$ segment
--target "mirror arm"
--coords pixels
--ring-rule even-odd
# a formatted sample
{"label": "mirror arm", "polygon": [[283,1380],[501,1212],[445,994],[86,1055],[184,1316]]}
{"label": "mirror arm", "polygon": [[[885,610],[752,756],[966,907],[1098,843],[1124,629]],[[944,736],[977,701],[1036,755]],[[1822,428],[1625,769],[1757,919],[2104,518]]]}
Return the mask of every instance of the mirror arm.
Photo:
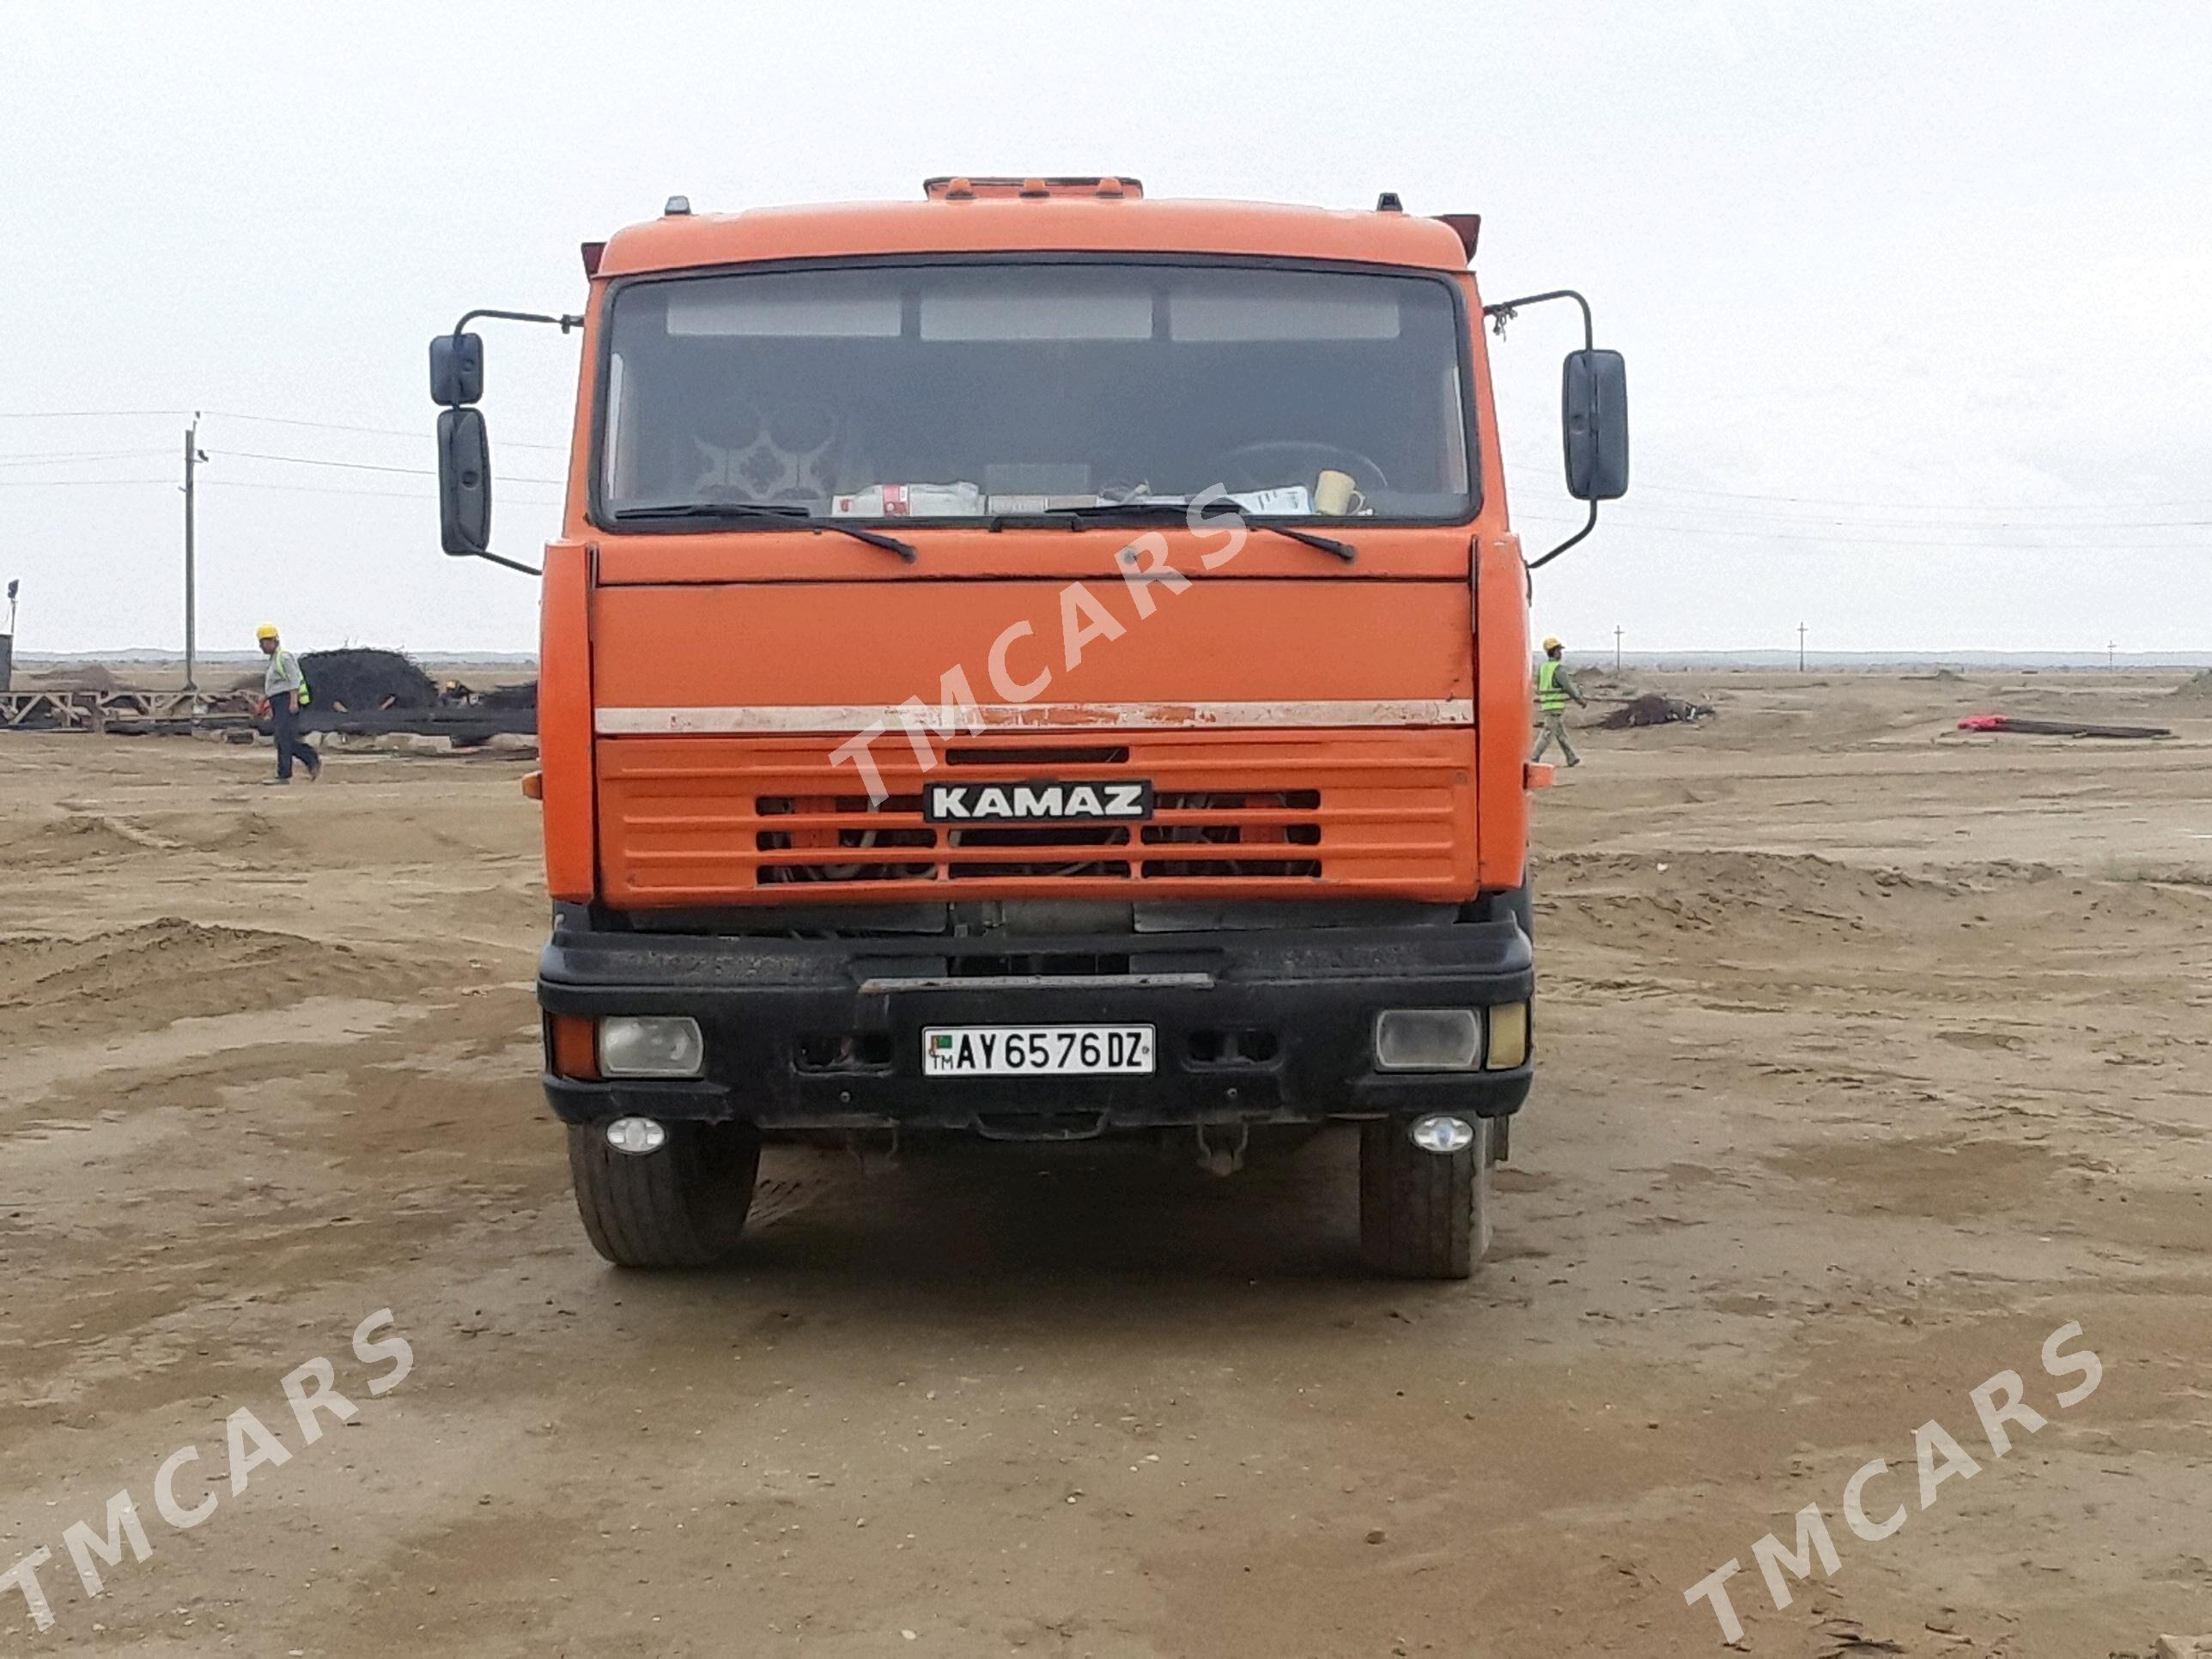
{"label": "mirror arm", "polygon": [[[1522,296],[1484,306],[1483,315],[1492,319],[1493,333],[1503,339],[1506,324],[1515,317],[1521,307],[1564,299],[1573,300],[1581,311],[1584,331],[1584,350],[1595,349],[1592,311],[1585,297],[1574,289],[1558,289]],[[1585,523],[1579,530],[1534,561],[1527,562],[1527,569],[1532,573],[1592,534],[1598,518],[1598,503],[1592,500]]]}
{"label": "mirror arm", "polygon": [[1570,289],[1559,289],[1535,294],[1486,305],[1483,308],[1484,316],[1492,319],[1493,333],[1502,339],[1505,326],[1523,307],[1564,299],[1572,299],[1580,308],[1583,322],[1585,340],[1584,349],[1594,349],[1594,328],[1591,309],[1587,301],[1579,292]]}
{"label": "mirror arm", "polygon": [[1539,557],[1527,563],[1527,568],[1532,572],[1547,563],[1586,538],[1593,532],[1598,518],[1598,502],[1593,501],[1589,503],[1589,514],[1584,525],[1579,530]]}
{"label": "mirror arm", "polygon": [[543,569],[488,551],[477,551],[472,556],[518,572],[532,576],[542,576]]}
{"label": "mirror arm", "polygon": [[458,339],[471,321],[482,318],[557,325],[563,334],[582,326],[585,319],[581,315],[533,313],[491,308],[477,308],[465,313],[457,323],[453,333]]}
{"label": "mirror arm", "polygon": [[[533,313],[493,308],[475,308],[463,314],[452,331],[458,341],[471,321],[482,319],[535,323],[558,326],[563,335],[582,326],[585,319],[581,315]],[[507,568],[533,577],[542,577],[543,569],[483,550],[471,555]]]}

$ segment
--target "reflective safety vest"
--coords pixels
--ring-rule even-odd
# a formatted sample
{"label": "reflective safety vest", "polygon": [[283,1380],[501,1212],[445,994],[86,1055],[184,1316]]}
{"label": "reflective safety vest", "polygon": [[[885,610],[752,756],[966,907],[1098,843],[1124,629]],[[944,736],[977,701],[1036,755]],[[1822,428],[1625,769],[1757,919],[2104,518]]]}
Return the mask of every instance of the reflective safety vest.
{"label": "reflective safety vest", "polygon": [[295,679],[300,706],[303,708],[312,703],[311,693],[303,672],[293,653],[281,647],[271,657],[264,672],[264,695],[273,702],[275,698],[284,694]]}
{"label": "reflective safety vest", "polygon": [[1539,665],[1537,686],[1540,706],[1547,713],[1562,712],[1566,708],[1570,701],[1568,693],[1556,684],[1561,663],[1547,657]]}

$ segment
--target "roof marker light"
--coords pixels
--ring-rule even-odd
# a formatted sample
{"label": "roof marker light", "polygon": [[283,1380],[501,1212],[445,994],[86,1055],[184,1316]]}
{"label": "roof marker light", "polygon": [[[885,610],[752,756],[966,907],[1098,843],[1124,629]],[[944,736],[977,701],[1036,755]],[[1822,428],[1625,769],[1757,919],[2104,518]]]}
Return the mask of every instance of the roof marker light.
{"label": "roof marker light", "polygon": [[664,206],[664,216],[689,216],[692,210],[688,197],[680,194],[669,196]]}
{"label": "roof marker light", "polygon": [[1065,198],[1116,200],[1141,199],[1145,193],[1140,179],[1125,175],[1042,176],[938,175],[923,179],[924,198],[930,201],[966,201],[983,199],[1046,199]]}

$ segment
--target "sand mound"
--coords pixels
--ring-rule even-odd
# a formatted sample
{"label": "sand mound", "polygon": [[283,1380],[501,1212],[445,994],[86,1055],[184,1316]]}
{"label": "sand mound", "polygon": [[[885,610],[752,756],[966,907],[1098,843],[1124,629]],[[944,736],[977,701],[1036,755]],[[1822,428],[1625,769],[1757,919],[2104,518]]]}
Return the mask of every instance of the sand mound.
{"label": "sand mound", "polygon": [[1588,945],[1634,952],[1656,961],[1765,959],[1784,966],[1867,952],[1892,967],[1901,951],[1936,957],[2013,950],[2058,930],[2096,936],[2194,918],[2197,926],[2212,924],[2212,895],[2151,879],[2094,878],[2042,866],[1998,861],[1957,866],[1920,875],[1842,863],[1815,856],[1717,850],[1687,854],[1565,854],[1544,856],[1535,876],[1540,938],[1547,926]]}
{"label": "sand mound", "polygon": [[2212,668],[2199,672],[2169,693],[2171,696],[2193,702],[2212,702]]}
{"label": "sand mound", "polygon": [[1647,856],[1607,854],[1559,854],[1543,858],[1537,878],[1538,895],[1602,931],[1707,933],[1758,921],[1784,925],[1857,925],[1902,894],[1936,899],[1966,891],[1964,881],[1941,880],[1848,866],[1810,855],[1784,855],[1733,851]]}
{"label": "sand mound", "polygon": [[0,1031],[48,1031],[57,1026],[167,1024],[172,1020],[281,1006],[318,994],[381,995],[394,988],[383,963],[357,949],[274,931],[208,926],[171,917],[76,939],[46,937],[0,938]]}
{"label": "sand mound", "polygon": [[27,833],[14,835],[0,846],[0,867],[22,868],[77,863],[103,857],[173,849],[174,844],[125,820],[98,813],[74,813],[66,817],[46,822]]}

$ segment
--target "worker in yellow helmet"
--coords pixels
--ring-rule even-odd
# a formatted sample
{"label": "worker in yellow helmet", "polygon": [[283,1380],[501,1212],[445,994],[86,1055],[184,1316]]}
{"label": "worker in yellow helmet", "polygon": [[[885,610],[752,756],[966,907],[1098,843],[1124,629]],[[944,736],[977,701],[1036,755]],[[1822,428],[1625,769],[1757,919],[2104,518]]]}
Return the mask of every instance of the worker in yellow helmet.
{"label": "worker in yellow helmet", "polygon": [[264,624],[257,629],[257,641],[268,660],[264,673],[264,690],[270,712],[276,755],[276,772],[271,784],[284,785],[290,783],[295,758],[305,766],[310,782],[319,778],[321,763],[315,750],[300,737],[300,713],[310,701],[309,690],[296,657],[282,646],[279,631],[274,625]]}
{"label": "worker in yellow helmet", "polygon": [[1570,701],[1578,706],[1588,706],[1564,663],[1562,642],[1556,637],[1547,637],[1543,641],[1544,658],[1539,665],[1535,684],[1543,730],[1530,759],[1540,761],[1550,744],[1556,739],[1569,768],[1582,763],[1568,739],[1564,714]]}

